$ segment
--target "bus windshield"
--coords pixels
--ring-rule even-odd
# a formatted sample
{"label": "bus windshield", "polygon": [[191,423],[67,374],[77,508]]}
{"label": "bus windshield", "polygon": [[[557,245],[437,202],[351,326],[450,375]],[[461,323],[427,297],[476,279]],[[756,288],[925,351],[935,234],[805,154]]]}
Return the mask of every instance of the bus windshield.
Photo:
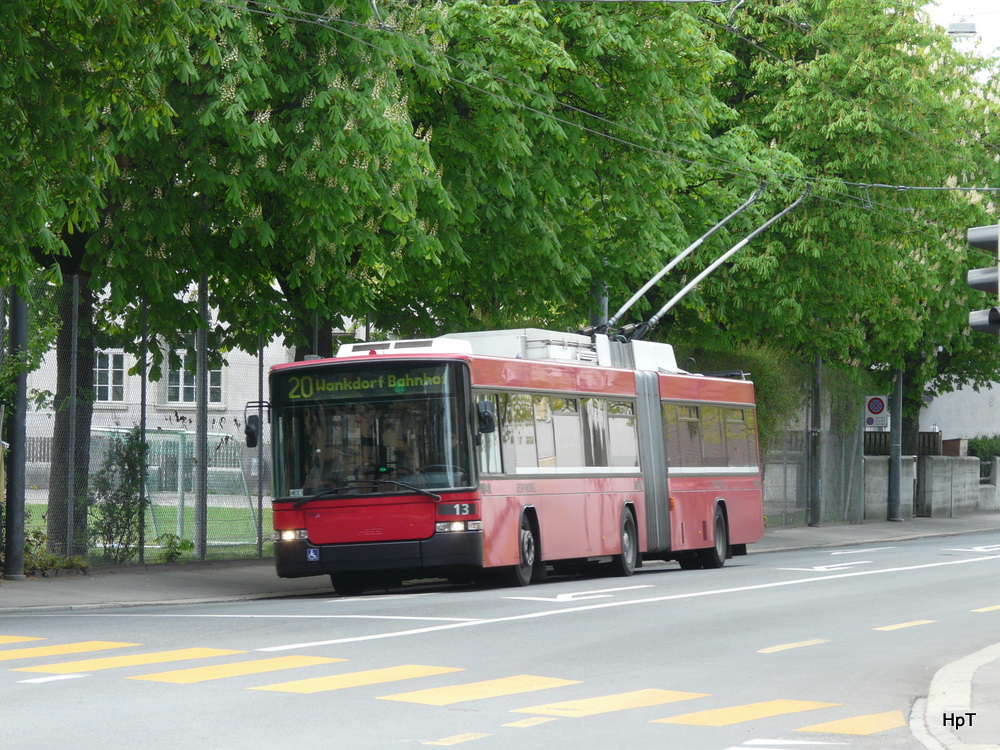
{"label": "bus windshield", "polygon": [[408,487],[423,490],[469,487],[473,479],[470,445],[471,437],[457,364],[436,362],[420,364],[391,362],[370,364],[366,362],[273,374],[272,395],[277,423],[275,481],[276,497],[308,497],[322,492],[324,497],[382,492],[406,492]]}

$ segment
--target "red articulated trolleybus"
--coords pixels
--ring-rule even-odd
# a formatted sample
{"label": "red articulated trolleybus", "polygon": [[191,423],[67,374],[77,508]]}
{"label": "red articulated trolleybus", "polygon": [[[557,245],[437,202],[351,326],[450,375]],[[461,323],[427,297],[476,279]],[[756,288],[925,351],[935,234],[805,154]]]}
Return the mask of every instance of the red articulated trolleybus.
{"label": "red articulated trolleybus", "polygon": [[[626,577],[645,560],[676,560],[684,568],[717,568],[763,535],[762,497],[753,384],[743,378],[692,374],[679,370],[671,347],[662,343],[530,329],[454,334],[429,339],[355,343],[342,346],[335,357],[273,366],[270,377],[274,496],[273,513],[276,566],[279,577],[329,575],[337,592],[350,595],[410,578],[444,577],[454,581],[476,580],[494,571],[512,585],[526,585],[553,570],[567,571],[602,562]],[[247,424],[248,443],[255,444],[262,426],[253,414]]]}

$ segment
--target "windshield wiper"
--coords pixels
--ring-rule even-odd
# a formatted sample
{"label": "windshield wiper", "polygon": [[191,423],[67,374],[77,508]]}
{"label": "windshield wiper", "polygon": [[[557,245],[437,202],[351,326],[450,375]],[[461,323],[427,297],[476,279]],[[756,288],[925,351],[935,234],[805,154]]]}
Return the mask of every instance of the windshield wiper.
{"label": "windshield wiper", "polygon": [[389,483],[402,488],[430,497],[436,501],[441,501],[441,496],[428,490],[405,483],[394,480],[386,479],[381,479],[379,480],[372,480],[378,483]]}
{"label": "windshield wiper", "polygon": [[374,487],[380,484],[386,483],[430,497],[436,501],[441,501],[441,496],[430,491],[391,479],[348,479],[349,484],[337,487],[324,489],[312,495],[299,499],[291,507],[297,508],[314,501],[333,497],[343,492],[356,489],[358,485],[369,485]]}

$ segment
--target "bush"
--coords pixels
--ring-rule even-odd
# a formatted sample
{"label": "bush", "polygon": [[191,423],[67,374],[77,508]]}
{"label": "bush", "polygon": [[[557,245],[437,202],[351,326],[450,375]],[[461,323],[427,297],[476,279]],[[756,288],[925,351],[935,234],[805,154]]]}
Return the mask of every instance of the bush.
{"label": "bush", "polygon": [[991,462],[995,457],[1000,456],[1000,435],[995,435],[991,436],[979,436],[974,438],[970,438],[968,442],[968,454],[979,458],[984,462]]}
{"label": "bush", "polygon": [[142,441],[138,427],[124,433],[112,435],[102,468],[93,477],[91,483],[92,498],[89,509],[90,519],[90,535],[93,543],[103,549],[103,559],[110,564],[122,565],[131,562],[138,554],[141,526],[147,501],[141,496],[140,478],[142,466],[148,450],[148,445]]}
{"label": "bush", "polygon": [[88,563],[81,557],[66,557],[48,552],[46,535],[40,530],[36,529],[29,532],[25,537],[24,550],[24,569],[26,573],[33,573],[45,576],[50,572],[74,570],[84,572],[88,571]]}

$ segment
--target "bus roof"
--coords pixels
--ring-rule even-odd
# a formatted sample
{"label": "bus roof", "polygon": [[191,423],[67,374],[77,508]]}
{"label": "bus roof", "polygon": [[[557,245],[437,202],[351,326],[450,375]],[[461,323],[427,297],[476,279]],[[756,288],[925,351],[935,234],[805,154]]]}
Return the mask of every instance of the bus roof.
{"label": "bus roof", "polygon": [[337,358],[373,353],[477,354],[519,359],[573,363],[584,365],[664,372],[680,372],[671,345],[644,341],[617,342],[604,335],[591,336],[533,328],[455,333],[427,339],[355,343],[341,345]]}

